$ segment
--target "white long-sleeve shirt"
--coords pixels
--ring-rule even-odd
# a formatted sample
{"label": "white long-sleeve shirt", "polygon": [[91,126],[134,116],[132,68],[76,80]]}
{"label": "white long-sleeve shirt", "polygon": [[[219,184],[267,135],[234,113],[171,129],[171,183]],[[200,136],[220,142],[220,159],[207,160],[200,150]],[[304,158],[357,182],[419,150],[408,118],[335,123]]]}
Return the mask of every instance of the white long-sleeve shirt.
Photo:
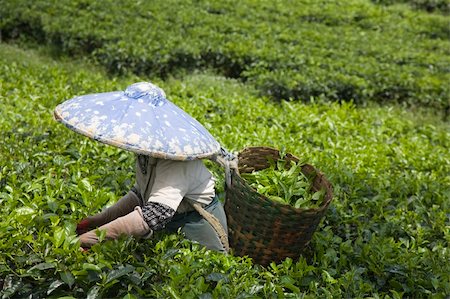
{"label": "white long-sleeve shirt", "polygon": [[201,160],[183,161],[178,161],[161,159],[157,159],[149,157],[142,157],[137,159],[136,168],[136,176],[137,188],[143,198],[144,202],[150,201],[165,204],[180,213],[192,210],[190,204],[184,201],[183,198],[190,199],[204,205],[210,204],[215,195],[214,189],[215,181],[212,175]]}

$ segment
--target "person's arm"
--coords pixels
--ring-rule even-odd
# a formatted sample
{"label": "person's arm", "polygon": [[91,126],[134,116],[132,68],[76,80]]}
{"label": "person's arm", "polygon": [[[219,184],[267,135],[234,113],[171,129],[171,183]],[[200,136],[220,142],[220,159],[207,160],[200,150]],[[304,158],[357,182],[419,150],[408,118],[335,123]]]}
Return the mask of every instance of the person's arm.
{"label": "person's arm", "polygon": [[[152,229],[149,226],[144,220],[143,215],[141,208],[138,205],[133,211],[127,214],[99,227],[98,230],[102,231],[106,231],[105,239],[117,239],[121,234],[128,235],[143,238],[149,238],[153,233]],[[96,232],[96,229],[88,231],[80,236],[80,245],[84,248],[88,248],[97,243],[98,243],[99,239]]]}
{"label": "person's arm", "polygon": [[156,165],[155,174],[155,179],[150,196],[142,208],[143,218],[152,230],[157,231],[163,229],[175,214],[178,207],[189,189],[188,170],[189,166],[189,162],[181,162],[166,160],[162,160]]}
{"label": "person's arm", "polygon": [[[163,229],[167,223],[171,220],[184,197],[190,189],[190,185],[194,185],[195,189],[204,189],[192,183],[195,181],[202,180],[202,176],[195,169],[195,163],[187,162],[179,162],[167,160],[158,162],[155,171],[155,181],[149,198],[145,201],[143,207],[136,207],[134,211],[126,215],[104,225],[99,228],[101,230],[106,230],[106,239],[116,239],[120,234],[124,234],[147,238],[151,236],[153,231],[157,231]],[[81,245],[84,247],[89,247],[98,242],[98,238],[94,229],[80,236]]]}

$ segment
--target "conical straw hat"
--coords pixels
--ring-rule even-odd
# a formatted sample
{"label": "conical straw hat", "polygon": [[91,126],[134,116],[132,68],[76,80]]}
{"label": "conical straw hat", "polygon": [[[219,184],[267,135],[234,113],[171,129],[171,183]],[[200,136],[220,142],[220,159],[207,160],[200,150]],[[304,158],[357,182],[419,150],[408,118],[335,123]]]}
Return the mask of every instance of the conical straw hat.
{"label": "conical straw hat", "polygon": [[220,145],[215,139],[200,123],[167,99],[163,90],[152,83],[140,82],[131,85],[124,91],[109,92],[79,96],[66,101],[56,107],[54,113],[55,119],[61,122],[74,131],[97,141],[137,153],[165,159],[178,160],[189,160],[207,158],[220,152]]}

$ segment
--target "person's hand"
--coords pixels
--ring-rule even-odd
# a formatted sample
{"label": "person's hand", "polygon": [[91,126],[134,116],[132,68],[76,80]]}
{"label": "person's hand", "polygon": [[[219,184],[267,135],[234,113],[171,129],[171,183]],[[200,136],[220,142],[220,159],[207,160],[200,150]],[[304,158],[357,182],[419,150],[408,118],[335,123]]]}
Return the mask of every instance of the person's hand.
{"label": "person's hand", "polygon": [[[147,223],[143,220],[142,212],[140,207],[136,207],[134,211],[122,217],[120,217],[98,228],[98,230],[105,230],[106,232],[105,239],[116,239],[122,234],[129,235],[137,237],[143,237],[147,238],[151,236],[152,232]],[[99,242],[99,239],[96,232],[97,229],[85,233],[80,236],[80,242],[82,247],[88,248],[95,244]]]}
{"label": "person's hand", "polygon": [[89,219],[82,219],[77,225],[76,230],[76,234],[79,236],[91,230],[90,224],[88,220]]}

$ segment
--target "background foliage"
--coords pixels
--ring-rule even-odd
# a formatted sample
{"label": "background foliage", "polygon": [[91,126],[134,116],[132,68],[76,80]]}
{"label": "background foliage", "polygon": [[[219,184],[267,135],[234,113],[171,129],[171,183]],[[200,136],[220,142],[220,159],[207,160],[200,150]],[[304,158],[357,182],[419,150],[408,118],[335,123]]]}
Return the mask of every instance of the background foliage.
{"label": "background foliage", "polygon": [[[210,12],[179,7],[171,18],[178,18],[166,43],[154,43],[148,34],[160,34],[147,28],[168,29],[170,2],[157,2],[151,7],[136,6],[121,12],[109,2],[111,10],[89,11],[90,2],[0,1],[2,37],[12,44],[0,43],[0,167],[0,297],[5,298],[149,298],[348,298],[446,298],[450,293],[450,219],[450,127],[448,121],[435,117],[448,103],[448,57],[445,8],[430,14],[402,4],[383,3],[387,7],[365,1],[352,1],[345,7],[334,2],[306,2],[303,10],[264,2],[217,3],[213,1],[190,3],[210,7]],[[235,151],[251,145],[266,145],[283,148],[305,159],[325,173],[334,186],[335,198],[304,256],[296,261],[288,260],[265,268],[252,264],[251,259],[210,252],[176,235],[160,235],[152,240],[142,241],[126,238],[96,246],[86,253],[80,252],[74,229],[78,220],[116,201],[133,183],[133,157],[130,153],[91,141],[70,131],[52,119],[52,112],[57,103],[77,95],[108,90],[122,90],[128,85],[139,80],[150,80],[163,87],[171,100],[203,123],[226,148]],[[302,51],[289,52],[281,46],[302,45],[312,53],[322,53],[307,58],[322,60],[324,50],[340,58],[359,57],[351,60],[331,60],[344,69],[359,68],[376,73],[371,65],[365,68],[365,57],[317,43],[318,33],[302,40],[290,31],[298,27],[313,33],[318,27],[344,31],[324,31],[323,36],[358,39],[368,33],[353,16],[364,12],[381,14],[371,24],[381,26],[378,35],[398,29],[403,39],[396,44],[391,38],[374,45],[386,58],[384,68],[388,85],[399,80],[403,73],[423,84],[423,89],[413,89],[404,100],[414,105],[408,109],[369,92],[352,102],[345,97],[324,93],[305,102],[293,100],[274,100],[261,96],[261,82],[278,84],[272,75],[280,70],[288,72],[278,78],[288,80],[293,69],[300,76],[308,73],[308,69],[283,64],[302,58]],[[198,53],[209,39],[212,49],[228,49],[222,63],[204,57],[187,55],[185,60],[170,61],[182,53]],[[313,84],[339,86],[338,73],[331,70]],[[284,23],[290,14],[316,16],[318,21],[303,19],[291,27]],[[198,33],[197,42],[189,43],[180,38],[190,36],[188,30],[176,35],[180,23]],[[403,69],[390,58],[415,53]],[[245,68],[235,76],[231,71],[234,59]],[[220,43],[221,30],[237,30]],[[89,49],[85,41],[105,40]],[[378,88],[370,76],[366,78],[371,90]],[[147,39],[129,33],[140,28]],[[321,72],[319,66],[309,65],[309,72]],[[418,80],[425,77],[434,79],[436,84]],[[270,70],[270,76],[262,77],[260,70]],[[209,165],[220,179],[222,171]],[[131,39],[143,47],[129,47]],[[128,69],[118,76],[119,65]],[[206,17],[206,13],[214,15],[217,23]],[[246,55],[252,58],[248,61],[236,60]],[[424,21],[412,24],[412,16]],[[409,69],[413,64],[419,77]],[[148,22],[152,18],[162,18],[157,22]],[[368,48],[368,43],[353,44]],[[47,44],[40,48],[34,41]],[[240,52],[228,50],[240,46]],[[163,59],[154,53],[166,53]],[[122,30],[112,30],[119,23]],[[422,105],[435,110],[422,110]],[[133,5],[125,1],[120,5]]]}
{"label": "background foliage", "polygon": [[[0,0],[0,29],[5,40],[22,38],[52,45],[57,52],[88,57],[115,73],[133,73],[165,77],[176,71],[210,67],[220,74],[254,84],[262,95],[267,95],[275,99],[296,99],[307,101],[312,97],[321,97],[329,101],[352,100],[356,103],[372,101],[437,107],[449,113],[449,39],[448,0],[384,1],[351,0],[346,2],[309,0],[295,1],[197,1],[158,0],[154,1],[102,1],[64,0],[58,1]],[[439,13],[430,14],[421,10],[412,10],[402,2],[410,2],[413,7],[429,6]]]}

